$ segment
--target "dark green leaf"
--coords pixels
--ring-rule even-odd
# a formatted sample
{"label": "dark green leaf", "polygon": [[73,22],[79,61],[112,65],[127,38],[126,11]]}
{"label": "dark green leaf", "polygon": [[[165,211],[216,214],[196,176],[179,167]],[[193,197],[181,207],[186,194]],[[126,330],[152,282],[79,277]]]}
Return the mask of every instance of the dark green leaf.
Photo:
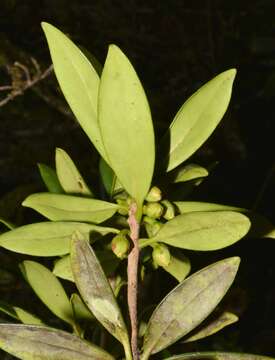
{"label": "dark green leaf", "polygon": [[54,193],[61,194],[65,192],[60,184],[60,183],[56,174],[55,170],[48,166],[44,164],[39,163],[38,166],[40,173],[42,179],[47,188],[50,193]]}
{"label": "dark green leaf", "polygon": [[190,359],[197,360],[250,360],[274,360],[274,358],[264,356],[260,355],[256,355],[240,353],[218,352],[198,352],[194,353],[188,353],[171,357],[165,359],[168,360],[192,360]]}

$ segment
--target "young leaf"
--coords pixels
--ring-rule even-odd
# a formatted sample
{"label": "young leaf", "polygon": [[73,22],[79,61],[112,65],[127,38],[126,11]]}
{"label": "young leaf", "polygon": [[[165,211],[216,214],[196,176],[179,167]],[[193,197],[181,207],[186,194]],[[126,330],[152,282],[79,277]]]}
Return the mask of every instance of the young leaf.
{"label": "young leaf", "polygon": [[181,283],[168,294],[157,307],[150,318],[144,338],[143,354],[141,360],[147,360],[149,355],[159,352],[175,342],[179,339],[187,334],[199,325],[214,309],[224,296],[234,280],[240,261],[239,257],[233,257],[215,263],[205,268],[189,277]]}
{"label": "young leaf", "polygon": [[41,177],[49,192],[51,193],[55,193],[60,194],[64,193],[64,191],[59,181],[55,171],[50,167],[44,164],[39,163],[38,166]]}
{"label": "young leaf", "polygon": [[23,324],[32,325],[44,325],[42,320],[38,318],[38,317],[32,314],[25,310],[18,307],[13,307],[16,314],[18,318]]}
{"label": "young leaf", "polygon": [[228,205],[227,205],[212,203],[203,202],[191,201],[177,201],[173,202],[176,206],[178,210],[181,214],[186,213],[200,211],[198,212],[215,211],[231,211],[244,212],[248,211],[242,208]]}
{"label": "young leaf", "polygon": [[116,174],[119,180],[128,193],[136,200],[138,204],[142,203],[149,189],[153,175],[155,154],[154,143],[154,132],[152,123],[150,110],[145,93],[134,69],[128,59],[116,45],[110,45],[108,53],[101,79],[99,91],[99,105],[98,110],[99,122],[103,141],[109,161],[108,162]]}
{"label": "young leaf", "polygon": [[89,222],[97,224],[102,222],[113,216],[118,209],[118,205],[104,201],[68,195],[45,193],[37,193],[29,196],[23,201],[22,205],[33,209],[40,213],[47,218],[53,221],[72,221]]}
{"label": "young leaf", "polygon": [[178,251],[171,254],[171,257],[169,265],[165,267],[162,268],[169,273],[180,282],[184,280],[189,273],[191,269],[191,264],[189,259],[182,253]]}
{"label": "young leaf", "polygon": [[58,178],[61,185],[65,192],[69,194],[85,195],[87,196],[94,197],[92,192],[87,185],[70,156],[63,150],[59,148],[56,149],[56,154],[55,158],[56,162],[56,169]]}
{"label": "young leaf", "polygon": [[101,266],[93,250],[85,239],[83,239],[82,234],[78,232],[73,235],[71,254],[72,269],[76,285],[83,299],[90,310],[102,325],[116,338],[125,346],[129,346],[128,333],[122,316],[119,308],[116,302],[113,292]]}
{"label": "young leaf", "polygon": [[250,220],[244,215],[236,212],[226,211],[217,211],[213,212],[195,212],[179,215],[163,225],[157,234],[153,238],[145,240],[140,240],[140,248],[155,242],[162,242],[172,246],[190,250],[204,251],[217,250],[232,245],[246,235],[250,227]]}
{"label": "young leaf", "polygon": [[66,332],[42,326],[41,326],[6,324],[0,324],[0,347],[5,351],[23,360],[39,359],[40,360],[70,360],[74,359],[81,360],[93,360],[97,359],[104,360],[115,360],[112,356],[97,346],[80,339],[78,336],[72,335]]}
{"label": "young leaf", "polygon": [[60,282],[52,272],[44,266],[36,262],[32,261],[24,261],[22,264],[22,270],[26,279],[36,294],[45,305],[58,317],[64,321],[72,325],[73,323],[73,312],[71,304],[68,297],[63,288]]}
{"label": "young leaf", "polygon": [[231,69],[220,74],[204,85],[190,97],[182,106],[176,115],[167,132],[163,140],[170,145],[169,154],[167,154],[167,171],[171,170],[190,157],[206,140],[214,130],[222,118],[228,106],[231,95],[233,82],[236,74],[236,69]]}
{"label": "young leaf", "polygon": [[105,153],[97,118],[97,111],[98,89],[100,80],[98,74],[89,61],[85,56],[73,42],[59,30],[50,24],[43,22],[42,27],[45,33],[49,47],[53,63],[56,76],[63,93],[73,112],[83,129],[93,144],[102,156],[106,159]]}
{"label": "young leaf", "polygon": [[99,167],[100,175],[105,189],[108,194],[112,197],[115,192],[122,188],[114,172],[113,171],[103,158],[100,158]]}
{"label": "young leaf", "polygon": [[202,325],[200,329],[195,330],[195,333],[190,336],[186,336],[188,337],[183,341],[185,342],[189,342],[196,341],[203,338],[207,337],[216,333],[225,327],[234,323],[238,321],[238,316],[237,316],[233,313],[226,311],[223,312],[218,314],[219,315],[209,321],[206,320],[206,323]]}
{"label": "young leaf", "polygon": [[71,237],[74,231],[79,230],[89,238],[90,233],[94,236],[98,234],[104,235],[110,233],[120,233],[117,229],[76,222],[43,222],[23,226],[7,232],[0,235],[0,246],[6,249],[19,253],[37,256],[59,256],[67,254],[70,252],[70,247]]}
{"label": "young leaf", "polygon": [[187,353],[167,358],[164,360],[219,360],[274,360],[274,358],[264,356],[260,355],[256,355],[240,353],[218,352],[198,352],[194,353]]}
{"label": "young leaf", "polygon": [[177,173],[173,181],[175,183],[184,182],[200,178],[207,177],[208,175],[209,174],[207,169],[199,165],[195,164],[188,164],[180,169]]}

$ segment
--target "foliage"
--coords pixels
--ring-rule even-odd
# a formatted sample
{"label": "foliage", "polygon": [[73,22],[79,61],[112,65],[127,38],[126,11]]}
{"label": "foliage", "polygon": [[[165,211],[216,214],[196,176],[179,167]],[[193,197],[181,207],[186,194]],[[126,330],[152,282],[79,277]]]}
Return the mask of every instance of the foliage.
{"label": "foliage", "polygon": [[[149,105],[141,83],[131,63],[117,46],[111,45],[101,74],[97,72],[98,66],[94,65],[72,41],[50,24],[42,23],[48,42],[56,76],[66,100],[82,128],[100,154],[99,173],[104,189],[99,195],[95,186],[88,185],[71,158],[63,149],[56,149],[56,170],[40,163],[39,170],[49,192],[29,195],[23,202],[23,206],[31,208],[50,220],[13,229],[9,222],[1,220],[10,230],[0,235],[0,247],[30,256],[57,257],[52,271],[43,265],[31,260],[24,261],[21,266],[22,274],[42,302],[72,330],[73,334],[48,327],[36,316],[4,304],[0,310],[20,321],[24,325],[0,324],[0,345],[2,349],[22,359],[111,359],[125,356],[126,360],[137,359],[145,360],[183,338],[187,342],[203,338],[238,320],[235,314],[225,311],[213,320],[207,318],[218,305],[233,282],[241,259],[233,257],[216,262],[187,277],[190,271],[190,261],[182,250],[207,251],[222,249],[237,242],[247,234],[250,228],[250,222],[243,209],[217,204],[169,200],[169,181],[189,189],[199,185],[208,174],[208,169],[192,163],[182,165],[209,137],[221,120],[229,104],[236,71],[231,69],[220,74],[203,86],[182,105],[160,143],[160,149],[155,150],[154,132]],[[155,308],[149,320],[140,319],[148,324],[137,339],[137,295],[138,279],[142,285],[147,273],[159,267],[172,275],[179,283],[158,305],[147,303]],[[130,322],[125,320],[126,303],[119,305],[119,293],[126,283],[128,287],[128,307]],[[81,296],[75,293],[68,296],[58,277],[74,282]],[[208,359],[233,359],[239,355],[205,354]],[[122,346],[112,340],[106,343],[107,330]],[[84,324],[91,322],[95,325],[91,332]],[[193,355],[184,354],[174,359],[192,358]],[[127,276],[125,272],[125,258],[128,262]],[[240,355],[245,360],[252,355]],[[137,341],[143,345],[137,349]],[[105,350],[98,346],[103,343]]]}

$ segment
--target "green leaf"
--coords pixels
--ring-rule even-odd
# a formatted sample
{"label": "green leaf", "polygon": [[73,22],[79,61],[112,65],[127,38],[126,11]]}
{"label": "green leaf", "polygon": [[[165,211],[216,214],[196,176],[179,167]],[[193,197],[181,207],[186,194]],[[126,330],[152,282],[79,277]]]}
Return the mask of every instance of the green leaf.
{"label": "green leaf", "polygon": [[63,150],[57,147],[56,152],[56,169],[58,178],[60,183],[62,187],[66,193],[71,194],[83,195],[93,197],[93,193],[92,192],[87,185],[70,156]]}
{"label": "green leaf", "polygon": [[88,308],[84,303],[78,294],[74,293],[71,297],[70,299],[74,313],[76,319],[81,320],[87,320],[89,321],[94,320],[94,316],[93,315]]}
{"label": "green leaf", "polygon": [[112,197],[114,193],[122,188],[114,172],[113,171],[103,158],[100,158],[99,167],[100,174],[102,182],[107,193]]}
{"label": "green leaf", "polygon": [[73,42],[59,30],[50,24],[43,22],[42,27],[45,33],[49,47],[51,56],[53,63],[56,76],[63,93],[74,114],[85,132],[93,144],[102,156],[106,159],[104,146],[103,145],[97,117],[97,106],[99,82],[100,80],[98,74],[89,61],[85,56]]}
{"label": "green leaf", "polygon": [[207,169],[199,165],[195,164],[188,164],[180,169],[176,174],[176,175],[173,181],[175,183],[184,182],[200,178],[207,177],[208,175],[209,174]]}
{"label": "green leaf", "polygon": [[231,285],[237,272],[240,260],[238,257],[233,257],[215,263],[205,268],[189,277],[181,283],[168,294],[157,307],[150,318],[144,338],[143,354],[141,360],[148,359],[150,354],[154,354],[164,349],[177,341],[177,340],[186,335],[195,328],[211,313],[221,300]]}
{"label": "green leaf", "polygon": [[66,332],[42,326],[21,325],[9,324],[0,324],[0,347],[5,351],[23,360],[70,360],[74,359],[81,360],[93,360],[97,359],[104,360],[114,360],[114,358],[102,349],[92,344],[80,339],[78,336],[72,335]]}
{"label": "green leaf", "polygon": [[96,237],[99,234],[104,235],[110,233],[120,233],[117,229],[75,222],[42,222],[23,226],[7,232],[0,235],[0,246],[6,249],[19,253],[37,256],[59,256],[67,254],[70,252],[70,244],[72,235],[74,231],[79,230],[89,238],[90,233],[92,237]]}
{"label": "green leaf", "polygon": [[240,353],[218,352],[197,352],[195,353],[187,353],[167,358],[165,359],[168,360],[201,360],[205,359],[206,360],[274,360],[274,358],[264,356],[260,355],[256,355]]}
{"label": "green leaf", "polygon": [[11,230],[15,228],[16,226],[12,223],[11,222],[4,219],[0,217],[0,223],[1,223],[9,229]]}
{"label": "green leaf", "polygon": [[171,255],[171,259],[169,265],[165,267],[162,268],[169,273],[180,282],[184,280],[187,276],[189,273],[191,269],[191,265],[190,261],[183,253],[179,251],[173,252],[170,251]]}
{"label": "green leaf", "polygon": [[226,211],[217,211],[213,212],[195,212],[179,215],[170,221],[164,224],[159,231],[153,238],[149,239],[140,240],[140,248],[156,242],[162,242],[172,246],[190,250],[204,251],[217,250],[232,245],[246,235],[250,227],[250,220],[244,215],[236,212]]}
{"label": "green leaf", "polygon": [[44,164],[39,163],[38,166],[41,177],[49,192],[51,193],[55,193],[60,194],[64,193],[64,191],[60,183],[56,174],[55,170],[48,166]]}
{"label": "green leaf", "polygon": [[14,319],[19,320],[17,315],[14,309],[14,307],[6,303],[1,301],[0,304],[0,312],[1,312],[13,318]]}
{"label": "green leaf", "polygon": [[60,282],[52,272],[44,266],[36,262],[32,261],[24,261],[22,264],[22,270],[28,282],[36,294],[45,305],[58,317],[69,324],[73,324],[73,311],[69,299],[62,286]]}
{"label": "green leaf", "polygon": [[191,201],[177,201],[173,202],[176,206],[178,210],[181,214],[186,213],[200,211],[198,212],[215,211],[229,211],[246,212],[247,210],[242,208],[233,206],[220,204],[203,202]]}
{"label": "green leaf", "polygon": [[224,328],[225,327],[234,323],[238,321],[238,316],[237,316],[233,313],[226,311],[224,311],[215,316],[215,318],[210,320],[207,319],[205,324],[203,323],[201,327],[195,331],[192,335],[187,337],[184,341],[185,342],[190,342],[199,340],[212,335],[218,332]]}
{"label": "green leaf", "polygon": [[170,145],[169,153],[167,156],[167,171],[171,170],[187,159],[204,143],[214,130],[222,118],[228,106],[231,95],[233,82],[236,74],[236,69],[231,69],[220,74],[204,85],[190,97],[182,106],[176,115],[167,132],[164,138],[164,142]]}
{"label": "green leaf", "polygon": [[33,209],[52,221],[75,221],[96,223],[101,223],[114,215],[118,208],[118,204],[110,203],[105,201],[80,197],[69,195],[45,193],[38,193],[36,194],[32,194],[23,201],[22,205]]}
{"label": "green leaf", "polygon": [[53,274],[60,278],[73,282],[74,282],[74,280],[71,267],[70,255],[66,255],[55,261],[53,270]]}
{"label": "green leaf", "polygon": [[73,237],[71,253],[72,268],[75,282],[82,298],[90,310],[100,323],[116,338],[126,347],[129,346],[128,332],[119,308],[115,299],[114,294],[99,262],[93,250],[85,240],[80,233],[76,233]]}
{"label": "green leaf", "polygon": [[23,323],[29,325],[44,325],[42,320],[38,318],[38,317],[23,309],[18,307],[13,307],[16,314],[19,320]]}
{"label": "green leaf", "polygon": [[145,93],[134,69],[128,59],[116,45],[110,45],[108,53],[101,79],[99,93],[99,105],[98,109],[99,121],[103,141],[106,151],[108,162],[116,174],[119,180],[128,193],[136,200],[139,205],[142,203],[149,189],[153,175],[155,155],[154,140],[154,132],[152,123],[150,110]]}

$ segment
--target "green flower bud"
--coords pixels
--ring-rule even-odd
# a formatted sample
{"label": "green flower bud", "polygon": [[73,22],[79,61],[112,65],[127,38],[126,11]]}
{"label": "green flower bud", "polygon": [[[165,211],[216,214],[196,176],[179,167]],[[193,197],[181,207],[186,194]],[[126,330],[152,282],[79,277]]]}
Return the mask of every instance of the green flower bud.
{"label": "green flower bud", "polygon": [[149,202],[157,202],[161,200],[162,196],[161,190],[157,187],[155,186],[151,188],[146,197],[145,200]]}
{"label": "green flower bud", "polygon": [[163,218],[167,220],[170,220],[174,218],[175,216],[175,208],[173,204],[169,201],[167,200],[163,200],[161,203],[163,204],[165,209],[164,208]]}
{"label": "green flower bud", "polygon": [[129,210],[129,206],[127,202],[127,200],[123,199],[116,199],[116,201],[119,206],[118,212],[119,214],[124,216],[128,215]]}
{"label": "green flower bud", "polygon": [[163,212],[163,208],[161,204],[154,202],[148,202],[147,204],[143,206],[143,213],[149,217],[156,219],[161,217],[161,216]]}
{"label": "green flower bud", "polygon": [[152,257],[155,265],[159,266],[166,267],[170,264],[171,258],[170,252],[168,247],[165,244],[159,243],[153,247]]}
{"label": "green flower bud", "polygon": [[117,257],[121,259],[123,259],[128,256],[127,255],[130,245],[129,241],[127,238],[126,234],[122,231],[112,239],[111,246],[112,250]]}
{"label": "green flower bud", "polygon": [[149,237],[154,237],[158,232],[163,225],[163,224],[155,219],[151,218],[145,215],[143,219],[145,223],[145,227]]}

